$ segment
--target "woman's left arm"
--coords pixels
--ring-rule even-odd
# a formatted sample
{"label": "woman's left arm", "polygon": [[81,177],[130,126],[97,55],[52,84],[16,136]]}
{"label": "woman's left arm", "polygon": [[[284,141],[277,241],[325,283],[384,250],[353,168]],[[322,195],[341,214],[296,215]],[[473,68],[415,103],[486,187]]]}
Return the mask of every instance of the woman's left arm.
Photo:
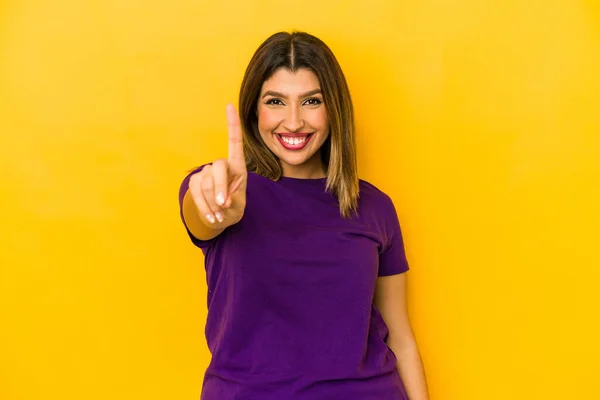
{"label": "woman's left arm", "polygon": [[399,374],[405,386],[410,400],[429,400],[425,374],[421,357],[409,318],[406,297],[406,273],[392,275],[378,277],[375,291],[374,304],[380,312],[389,330],[389,335],[387,343],[396,356]]}

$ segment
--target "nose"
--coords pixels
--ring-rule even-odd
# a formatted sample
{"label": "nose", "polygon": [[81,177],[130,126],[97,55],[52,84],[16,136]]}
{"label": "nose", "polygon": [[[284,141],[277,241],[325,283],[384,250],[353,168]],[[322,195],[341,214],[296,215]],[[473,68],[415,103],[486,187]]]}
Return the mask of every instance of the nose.
{"label": "nose", "polygon": [[297,132],[304,127],[304,122],[301,110],[297,107],[292,106],[288,107],[288,111],[283,125],[285,129],[291,133]]}

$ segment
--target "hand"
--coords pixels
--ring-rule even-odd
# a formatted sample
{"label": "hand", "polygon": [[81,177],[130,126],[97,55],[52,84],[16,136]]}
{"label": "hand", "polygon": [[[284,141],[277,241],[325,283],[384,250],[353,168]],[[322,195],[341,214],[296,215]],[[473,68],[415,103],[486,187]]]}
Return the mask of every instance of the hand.
{"label": "hand", "polygon": [[229,104],[227,108],[228,133],[229,137],[229,154],[228,159],[220,159],[215,161],[210,165],[206,165],[202,170],[191,177],[189,183],[189,190],[198,211],[200,217],[207,226],[216,229],[223,229],[240,221],[245,210],[246,202],[247,172],[243,148],[243,138],[238,114],[233,105]]}

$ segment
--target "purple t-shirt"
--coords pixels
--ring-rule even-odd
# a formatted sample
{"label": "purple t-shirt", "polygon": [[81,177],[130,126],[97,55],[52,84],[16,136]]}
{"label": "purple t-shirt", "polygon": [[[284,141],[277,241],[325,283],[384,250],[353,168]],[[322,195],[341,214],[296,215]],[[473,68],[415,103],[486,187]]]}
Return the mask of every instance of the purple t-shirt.
{"label": "purple t-shirt", "polygon": [[[326,179],[301,179],[285,177],[276,182],[249,171],[247,187],[247,205],[242,220],[209,241],[198,240],[188,231],[190,238],[204,252],[208,292],[208,313],[205,332],[212,359],[205,373],[201,400],[404,400],[408,399],[396,366],[396,357],[387,345],[388,329],[373,302],[376,277],[402,273],[408,270],[401,231],[394,205],[388,196],[366,181],[361,180],[358,215],[348,219],[341,218],[337,198],[325,191]],[[179,195],[180,207],[187,190],[190,174],[183,181]]]}

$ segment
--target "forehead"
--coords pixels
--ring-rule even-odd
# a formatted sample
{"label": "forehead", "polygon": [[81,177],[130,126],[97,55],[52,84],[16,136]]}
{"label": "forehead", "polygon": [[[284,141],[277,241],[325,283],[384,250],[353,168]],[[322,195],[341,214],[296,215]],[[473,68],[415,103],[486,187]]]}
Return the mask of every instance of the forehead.
{"label": "forehead", "polygon": [[320,88],[319,81],[315,73],[307,69],[300,69],[296,72],[292,72],[287,69],[281,68],[274,73],[270,78],[263,83],[261,92],[270,90],[289,93],[300,92],[304,92],[319,88]]}

